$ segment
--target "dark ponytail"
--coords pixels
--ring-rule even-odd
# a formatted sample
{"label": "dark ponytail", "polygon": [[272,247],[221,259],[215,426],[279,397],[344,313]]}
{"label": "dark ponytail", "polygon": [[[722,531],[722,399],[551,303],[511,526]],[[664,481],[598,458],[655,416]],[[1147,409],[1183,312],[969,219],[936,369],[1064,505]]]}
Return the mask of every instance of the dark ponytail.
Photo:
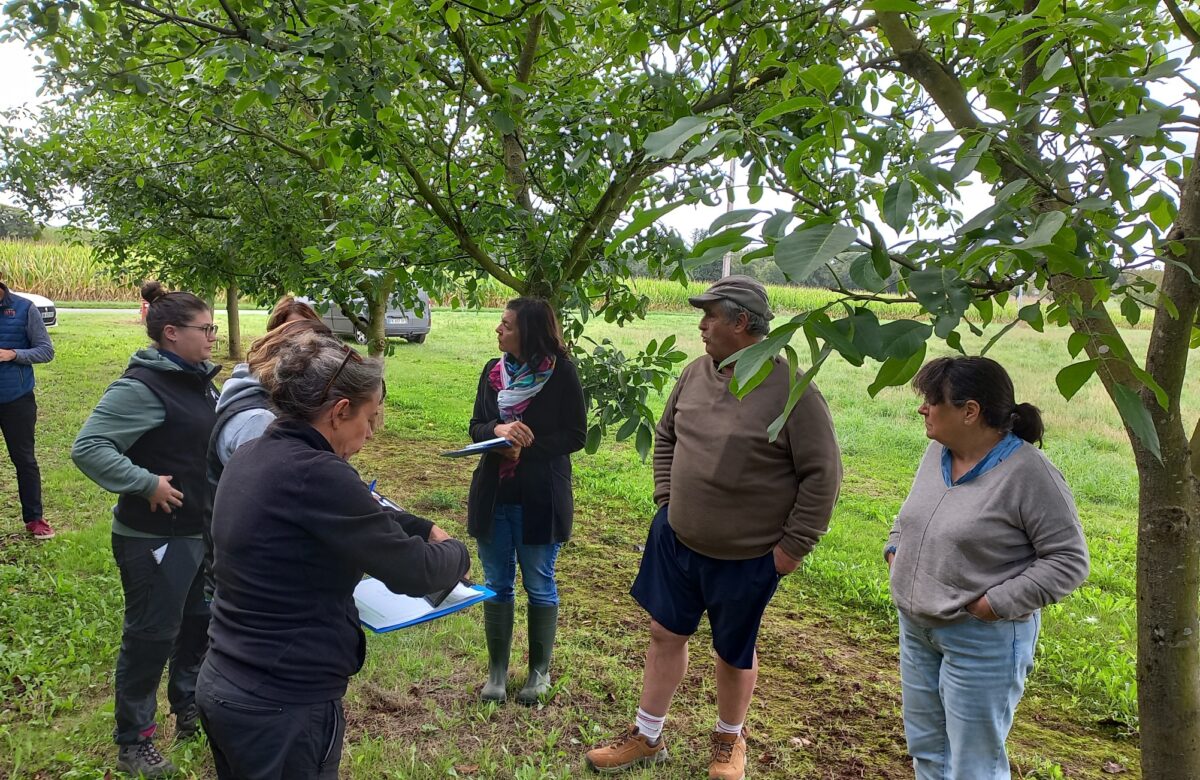
{"label": "dark ponytail", "polygon": [[190,292],[166,292],[161,283],[157,281],[147,281],[141,287],[141,297],[149,304],[144,318],[148,337],[157,344],[161,341],[163,329],[166,325],[186,325],[195,315],[211,311],[207,303]]}
{"label": "dark ponytail", "polygon": [[1040,411],[1036,406],[1028,403],[1021,403],[1016,405],[1014,411],[1011,416],[1012,420],[1012,432],[1025,441],[1031,443],[1037,443],[1039,447],[1043,444],[1044,426]]}
{"label": "dark ponytail", "polygon": [[1039,408],[1027,403],[1016,404],[1011,378],[999,363],[987,357],[942,357],[931,361],[921,368],[912,381],[912,387],[930,404],[950,403],[959,408],[972,399],[979,404],[982,417],[986,425],[1004,433],[1012,432],[1026,442],[1042,445],[1044,427]]}

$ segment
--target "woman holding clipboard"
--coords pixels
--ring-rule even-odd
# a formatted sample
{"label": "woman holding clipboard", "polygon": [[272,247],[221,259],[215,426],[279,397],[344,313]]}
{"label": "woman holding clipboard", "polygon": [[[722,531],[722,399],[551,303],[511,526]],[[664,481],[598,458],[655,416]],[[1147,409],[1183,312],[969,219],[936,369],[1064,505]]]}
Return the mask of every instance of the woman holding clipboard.
{"label": "woman holding clipboard", "polygon": [[586,412],[583,392],[575,365],[569,360],[557,316],[544,299],[521,297],[509,302],[496,329],[501,357],[488,360],[481,373],[470,426],[470,437],[478,443],[502,436],[512,446],[484,452],[473,475],[468,500],[468,532],[476,541],[488,588],[496,592],[496,597],[484,603],[484,623],[489,659],[489,675],[480,697],[486,701],[505,701],[514,614],[516,568],[519,564],[528,601],[529,664],[527,680],[516,697],[523,704],[536,704],[550,689],[549,669],[556,630],[559,600],[555,578],[555,565],[560,546],[571,536],[573,513],[570,454],[583,448],[586,434]]}

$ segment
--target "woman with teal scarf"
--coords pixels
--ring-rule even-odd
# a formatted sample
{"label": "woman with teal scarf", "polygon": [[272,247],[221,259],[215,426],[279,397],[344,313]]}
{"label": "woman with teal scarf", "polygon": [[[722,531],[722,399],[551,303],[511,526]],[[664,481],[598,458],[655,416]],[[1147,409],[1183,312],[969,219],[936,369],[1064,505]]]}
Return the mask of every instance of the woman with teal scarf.
{"label": "woman with teal scarf", "polygon": [[496,329],[501,357],[488,360],[481,373],[470,426],[470,436],[476,443],[503,436],[512,446],[484,453],[474,473],[468,499],[468,532],[476,539],[487,586],[498,594],[483,605],[490,674],[480,696],[484,701],[505,701],[515,606],[515,583],[518,564],[528,601],[529,664],[527,680],[516,697],[522,704],[536,704],[551,690],[550,663],[555,638],[559,600],[554,572],[560,546],[570,538],[573,516],[570,454],[583,448],[586,434],[585,400],[575,365],[569,360],[556,315],[546,300],[523,297],[509,302]]}

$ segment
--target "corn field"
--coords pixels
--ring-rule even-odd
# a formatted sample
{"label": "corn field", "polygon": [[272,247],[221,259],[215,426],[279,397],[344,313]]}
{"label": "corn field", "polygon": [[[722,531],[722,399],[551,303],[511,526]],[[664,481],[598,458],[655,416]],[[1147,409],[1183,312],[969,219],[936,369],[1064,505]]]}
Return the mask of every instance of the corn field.
{"label": "corn field", "polygon": [[[630,280],[631,288],[648,299],[648,308],[653,311],[669,311],[688,312],[693,310],[688,301],[689,297],[702,293],[710,283],[693,281],[685,287],[675,281],[643,278]],[[768,296],[773,312],[785,317],[819,308],[839,299],[839,294],[824,288],[781,285],[767,285]],[[850,302],[854,306],[865,306],[882,319],[919,319],[927,317],[916,303]],[[500,308],[516,294],[510,289],[491,279],[480,283],[482,306]],[[1014,297],[1003,307],[995,306],[994,321],[1002,323],[1009,322],[1016,317],[1017,305]],[[968,321],[979,322],[981,318],[976,310],[970,309],[965,316]],[[438,303],[449,305],[450,295],[446,297]],[[831,310],[831,316],[839,316],[840,309]]]}
{"label": "corn field", "polygon": [[[139,296],[135,281],[115,278],[107,267],[97,261],[88,247],[61,243],[0,240],[0,279],[13,289],[43,295],[57,301],[136,301]],[[708,286],[707,282],[690,282],[686,288],[675,281],[641,278],[631,280],[630,285],[637,293],[646,297],[651,311],[692,311],[687,297],[699,294]],[[767,285],[768,295],[774,311],[785,317],[824,306],[840,296],[824,288],[777,285]],[[925,317],[917,304],[908,302],[894,303],[871,302],[851,304],[869,308],[881,319],[919,319]],[[482,306],[502,308],[516,293],[491,278],[480,283]],[[1016,318],[1017,304],[1014,296],[1002,307],[995,307],[994,321],[1004,323]],[[964,317],[971,322],[980,322],[979,312],[971,308]],[[1147,311],[1136,328],[1148,328],[1150,318]],[[433,301],[437,305],[449,305],[452,294]],[[1119,317],[1114,304],[1112,312],[1122,327],[1130,327]]]}
{"label": "corn field", "polygon": [[39,294],[57,301],[103,301],[134,300],[138,299],[138,290],[132,282],[116,279],[105,266],[97,261],[88,247],[61,243],[10,241],[0,241],[0,277],[11,289]]}

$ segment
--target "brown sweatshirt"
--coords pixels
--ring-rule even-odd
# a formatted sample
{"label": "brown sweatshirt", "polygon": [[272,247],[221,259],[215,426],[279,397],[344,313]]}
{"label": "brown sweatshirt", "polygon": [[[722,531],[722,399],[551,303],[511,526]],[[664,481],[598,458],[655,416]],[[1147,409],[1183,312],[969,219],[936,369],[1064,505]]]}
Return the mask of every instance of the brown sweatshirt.
{"label": "brown sweatshirt", "polygon": [[787,362],[777,358],[773,372],[741,402],[729,390],[730,375],[719,374],[711,358],[706,355],[687,365],[673,390],[657,428],[654,452],[655,504],[669,503],[668,520],[679,539],[690,549],[712,558],[737,560],[763,556],[778,544],[791,558],[802,559],[825,533],[838,495],[842,474],[840,453],[829,409],[815,385],[809,385],[774,443],[768,440],[767,426],[783,411],[790,389]]}

